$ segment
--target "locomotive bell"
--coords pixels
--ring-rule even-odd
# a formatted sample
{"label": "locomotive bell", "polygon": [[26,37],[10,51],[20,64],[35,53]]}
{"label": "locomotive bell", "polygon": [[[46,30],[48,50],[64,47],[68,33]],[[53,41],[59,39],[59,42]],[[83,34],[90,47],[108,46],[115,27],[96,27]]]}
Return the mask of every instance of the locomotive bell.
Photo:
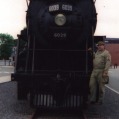
{"label": "locomotive bell", "polygon": [[57,14],[55,17],[55,23],[59,26],[63,26],[66,22],[66,16],[62,14]]}

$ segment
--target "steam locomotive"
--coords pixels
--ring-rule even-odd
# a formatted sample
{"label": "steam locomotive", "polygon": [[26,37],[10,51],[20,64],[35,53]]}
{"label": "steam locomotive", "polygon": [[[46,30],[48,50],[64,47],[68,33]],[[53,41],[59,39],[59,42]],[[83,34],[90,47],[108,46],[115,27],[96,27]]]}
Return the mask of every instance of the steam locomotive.
{"label": "steam locomotive", "polygon": [[21,33],[18,37],[17,49],[17,53],[15,63],[15,72],[12,76],[12,80],[17,81],[17,92],[19,100],[26,99],[30,100],[30,105],[34,107],[45,108],[53,108],[57,107],[64,108],[80,108],[84,106],[87,100],[88,95],[89,91],[88,84],[90,76],[92,69],[92,64],[93,56],[88,50],[89,47],[93,47],[94,42],[93,37],[96,27],[97,17],[94,0],[30,0],[28,5],[28,9],[26,15],[26,20],[27,28],[21,31]]}

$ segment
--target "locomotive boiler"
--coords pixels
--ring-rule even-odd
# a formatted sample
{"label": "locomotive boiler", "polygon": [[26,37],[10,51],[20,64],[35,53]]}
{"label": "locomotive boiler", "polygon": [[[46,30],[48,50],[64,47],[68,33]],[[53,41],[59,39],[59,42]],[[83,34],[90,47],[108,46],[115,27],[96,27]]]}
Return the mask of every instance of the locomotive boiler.
{"label": "locomotive boiler", "polygon": [[97,19],[96,9],[95,8],[95,4],[93,0],[29,0],[28,8],[26,16],[26,20],[27,28],[21,31],[21,33],[18,38],[17,52],[15,66],[15,72],[12,76],[12,80],[17,81],[17,92],[19,100],[26,99],[30,101],[31,106],[37,107],[48,108],[53,108],[57,107],[64,108],[80,108],[86,103],[89,91],[88,89],[88,85],[90,74],[92,70],[92,62],[93,56],[88,50],[89,47],[93,47],[93,41],[94,43],[93,35],[95,31]]}

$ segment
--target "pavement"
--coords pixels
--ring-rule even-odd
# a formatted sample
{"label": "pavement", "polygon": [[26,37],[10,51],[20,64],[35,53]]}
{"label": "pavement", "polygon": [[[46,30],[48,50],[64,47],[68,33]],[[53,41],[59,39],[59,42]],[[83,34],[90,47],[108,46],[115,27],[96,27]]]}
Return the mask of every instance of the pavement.
{"label": "pavement", "polygon": [[11,73],[15,72],[14,71],[14,66],[0,66],[0,83],[3,83],[11,81]]}
{"label": "pavement", "polygon": [[[87,117],[87,119],[119,119],[119,74],[118,76],[119,72],[119,65],[116,69],[112,68],[110,68],[109,73],[109,77],[110,79],[109,84],[104,85],[106,86],[106,87],[104,99],[104,103],[101,105],[94,105],[96,104],[92,105],[90,104],[87,109],[85,113],[86,113]],[[118,85],[118,87],[115,86]]]}
{"label": "pavement", "polygon": [[85,111],[87,118],[88,119],[119,119],[119,94],[118,94],[114,92],[108,88],[106,87],[105,95],[104,99],[104,103],[101,105],[89,105],[86,111]]}
{"label": "pavement", "polygon": [[110,90],[113,90],[114,92],[114,90],[118,92],[119,92],[119,65],[116,69],[112,68],[109,70],[109,83],[110,84],[106,85],[109,89],[110,87]]}
{"label": "pavement", "polygon": [[0,60],[0,66],[10,66],[14,63],[12,61],[8,60]]}

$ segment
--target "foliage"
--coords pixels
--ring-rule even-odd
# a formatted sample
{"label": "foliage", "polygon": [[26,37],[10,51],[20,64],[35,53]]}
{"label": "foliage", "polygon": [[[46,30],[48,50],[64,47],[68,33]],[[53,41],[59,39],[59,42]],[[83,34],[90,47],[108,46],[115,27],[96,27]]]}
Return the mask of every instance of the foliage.
{"label": "foliage", "polygon": [[7,34],[0,33],[0,58],[3,59],[7,59],[11,56],[13,45],[14,47],[14,39],[11,35]]}

